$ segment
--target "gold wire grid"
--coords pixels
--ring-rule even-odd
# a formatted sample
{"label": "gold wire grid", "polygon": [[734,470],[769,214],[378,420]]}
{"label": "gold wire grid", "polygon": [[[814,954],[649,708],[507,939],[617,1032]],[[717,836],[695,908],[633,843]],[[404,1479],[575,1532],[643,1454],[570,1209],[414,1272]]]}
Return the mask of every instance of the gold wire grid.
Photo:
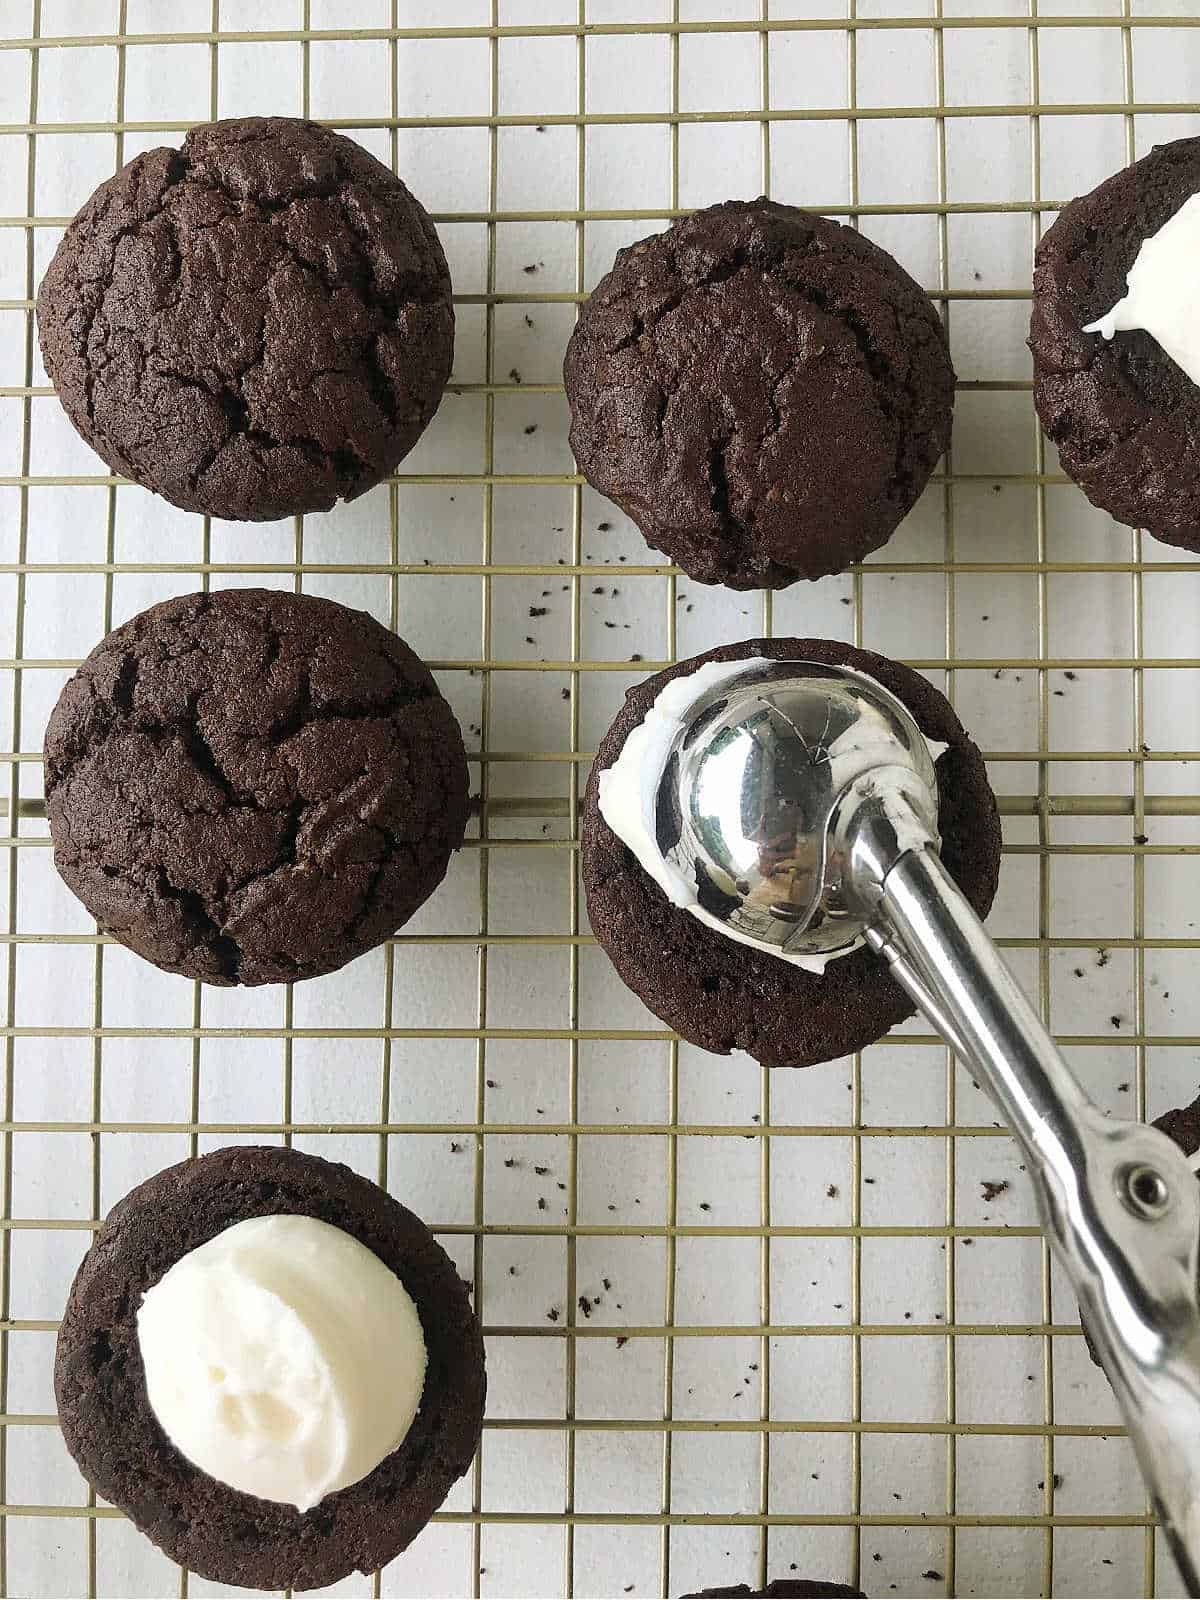
{"label": "gold wire grid", "polygon": [[[928,287],[949,321],[956,302],[1029,298],[1026,289],[966,289],[949,284],[948,218],[977,211],[1028,214],[1031,243],[1062,200],[1041,194],[1041,125],[1046,116],[1122,114],[1128,159],[1134,156],[1134,115],[1196,108],[1134,97],[1133,36],[1138,29],[1200,26],[1200,16],[1134,16],[1126,0],[1119,15],[1040,16],[1036,0],[1022,16],[947,16],[938,0],[932,16],[858,16],[855,0],[837,17],[774,19],[765,0],[756,20],[710,22],[682,18],[674,0],[669,21],[593,22],[581,0],[575,24],[505,23],[496,0],[487,26],[404,27],[402,0],[391,0],[390,27],[313,29],[307,0],[301,28],[258,31],[222,30],[220,0],[213,0],[207,31],[127,32],[128,0],[119,0],[118,32],[62,37],[42,32],[42,0],[31,0],[29,34],[0,39],[0,51],[29,53],[28,120],[0,125],[0,159],[25,146],[26,214],[0,220],[24,235],[23,278],[0,305],[25,317],[23,382],[0,389],[21,406],[20,469],[0,482],[17,493],[16,560],[0,566],[15,582],[14,654],[0,663],[12,676],[12,749],[4,752],[8,922],[0,937],[6,952],[0,1249],[0,1592],[7,1593],[12,1542],[41,1539],[42,1518],[86,1521],[87,1593],[97,1593],[96,1522],[119,1515],[108,1507],[25,1503],[8,1470],[8,1429],[55,1426],[53,1415],[9,1412],[10,1334],[54,1332],[54,1321],[12,1317],[12,1235],[34,1229],[90,1230],[99,1226],[104,1135],[125,1132],[186,1134],[193,1154],[202,1135],[354,1133],[378,1136],[378,1180],[388,1180],[389,1136],[406,1133],[465,1134],[474,1153],[472,1220],[438,1229],[472,1241],[473,1281],[488,1334],[563,1341],[566,1363],[564,1415],[490,1420],[484,1427],[563,1433],[566,1489],[561,1513],[484,1510],[480,1461],[473,1468],[470,1509],[442,1513],[438,1520],[471,1526],[473,1593],[481,1588],[485,1524],[555,1523],[564,1529],[563,1593],[575,1592],[575,1529],[596,1524],[660,1529],[660,1593],[672,1593],[672,1529],[691,1524],[759,1528],[757,1578],[773,1574],[771,1529],[831,1525],[853,1530],[851,1571],[830,1575],[871,1586],[863,1531],[916,1524],[917,1514],[864,1511],[862,1438],[874,1435],[931,1435],[945,1439],[944,1508],[918,1517],[944,1534],[941,1587],[954,1594],[960,1528],[1041,1529],[1041,1593],[1054,1593],[1056,1528],[1144,1528],[1143,1592],[1156,1592],[1155,1527],[1148,1513],[1073,1515],[1056,1510],[1055,1441],[1120,1433],[1113,1425],[1056,1421],[1054,1340],[1078,1338],[1076,1321],[1055,1320],[1049,1256],[1042,1244],[1040,1320],[960,1322],[956,1314],[956,1251],[945,1251],[945,1321],[881,1323],[863,1319],[863,1239],[1039,1237],[1035,1227],[959,1223],[955,1208],[958,1141],[1005,1139],[994,1124],[959,1124],[954,1059],[945,1052],[945,1120],[920,1127],[864,1122],[862,1060],[853,1058],[850,1120],[832,1124],[772,1120],[772,1075],[762,1071],[755,1120],[699,1123],[681,1117],[679,1041],[663,1028],[591,1029],[580,1025],[579,955],[587,945],[575,862],[581,781],[591,754],[581,747],[580,688],[584,674],[630,670],[628,662],[587,658],[583,648],[582,585],[615,569],[585,560],[580,477],[496,471],[495,398],[518,391],[495,372],[496,306],[583,301],[587,224],[680,215],[679,128],[689,123],[754,123],[760,128],[763,189],[769,192],[772,129],[786,121],[843,123],[849,148],[850,201],[819,208],[839,217],[933,216],[938,232],[939,282]],[[310,44],[340,40],[370,41],[392,55],[390,116],[337,121],[338,128],[389,130],[393,166],[404,127],[478,127],[488,132],[489,172],[486,208],[437,214],[437,220],[486,226],[486,291],[456,298],[483,307],[485,381],[453,386],[483,399],[483,468],[471,473],[397,473],[387,487],[392,558],[379,566],[306,561],[304,519],[296,518],[291,562],[214,562],[207,518],[198,562],[121,563],[116,560],[116,478],[102,473],[41,477],[30,472],[33,410],[51,391],[34,384],[35,229],[57,229],[69,219],[34,214],[39,134],[110,133],[115,167],[123,163],[126,133],[183,131],[190,123],[125,118],[125,50],[136,43],[208,45],[210,115],[217,116],[221,45],[242,42],[299,44],[304,114],[309,111]],[[103,578],[103,629],[112,625],[114,577],[125,574],[190,574],[206,589],[214,576],[279,575],[375,574],[389,579],[392,625],[400,613],[400,585],[430,576],[473,576],[481,585],[480,654],[431,662],[438,670],[481,674],[478,774],[479,929],[466,934],[399,934],[386,945],[385,1015],[391,1019],[396,955],[414,945],[461,944],[476,950],[475,1024],[468,1027],[297,1027],[289,985],[280,1027],[205,1026],[195,984],[190,1027],[105,1026],[103,936],[21,931],[18,916],[18,856],[49,841],[23,828],[45,811],[20,791],[21,766],[39,762],[40,729],[21,719],[24,674],[76,664],[24,654],[30,575],[92,573]],[[1148,1047],[1198,1048],[1200,1037],[1153,1034],[1146,1024],[1146,950],[1196,948],[1198,940],[1146,937],[1145,859],[1200,853],[1200,844],[1144,842],[1146,818],[1200,815],[1195,795],[1146,795],[1147,766],[1200,760],[1200,751],[1145,748],[1144,671],[1200,667],[1200,659],[1145,654],[1141,533],[1130,533],[1128,560],[1051,561],[1046,542],[1046,487],[1067,481],[1048,470],[1040,434],[1032,473],[957,473],[950,453],[936,479],[945,530],[943,561],[872,561],[869,573],[944,573],[945,639],[913,665],[944,674],[952,698],[956,671],[1026,668],[1038,678],[1037,748],[988,752],[990,761],[1036,763],[1036,792],[1000,796],[1002,813],[1034,819],[1035,839],[1006,844],[1006,855],[1037,857],[1038,935],[1001,942],[1035,952],[1038,1000],[1049,1015],[1052,952],[1108,948],[1133,952],[1134,1018],[1120,1041],[1135,1050],[1135,1111],[1145,1116]],[[665,1267],[661,1321],[619,1329],[626,1338],[663,1340],[662,1416],[628,1420],[591,1420],[576,1415],[576,1355],[582,1343],[615,1331],[577,1318],[578,1239],[662,1237]],[[666,1140],[666,1222],[604,1226],[579,1221],[579,1137],[585,1136]],[[292,1044],[308,1038],[378,1039],[382,1085],[378,1121],[308,1123],[292,1115]],[[603,124],[665,123],[670,133],[670,206],[651,211],[588,208],[585,187],[585,129]],[[701,1327],[676,1320],[677,1240],[747,1236],[760,1241],[760,1317],[748,1323]],[[1041,1423],[957,1420],[956,1341],[972,1335],[1040,1341],[1044,1406]],[[101,1115],[104,1044],[130,1036],[190,1040],[190,1114],[185,1121],[121,1121]],[[657,1040],[668,1048],[667,1116],[634,1125],[580,1119],[579,1044],[599,1040]],[[395,62],[401,39],[488,40],[491,108],[485,116],[402,117]],[[1029,200],[967,202],[948,199],[946,121],[961,117],[1027,116],[1032,134]],[[563,1224],[499,1224],[485,1217],[484,1168],[498,1136],[553,1135],[567,1141],[567,1215]],[[696,1226],[679,1221],[680,1142],[725,1135],[757,1141],[761,1211],[757,1226]],[[941,1224],[905,1227],[864,1224],[862,1150],[881,1139],[935,1140],[945,1148],[945,1209]],[[566,1312],[558,1325],[488,1323],[483,1241],[496,1236],[562,1239],[566,1256]],[[853,1177],[848,1225],[785,1226],[771,1221],[771,1146],[806,1137],[850,1140]],[[1129,573],[1132,586],[1132,645],[1126,657],[1052,656],[1048,579],[1058,573]],[[656,1508],[633,1514],[576,1509],[576,1439],[590,1429],[662,1435],[661,1493]],[[201,1042],[227,1036],[277,1042],[283,1055],[283,1103],[278,1121],[209,1122],[200,1118]],[[761,1383],[757,1417],[713,1422],[676,1416],[676,1347],[685,1340],[739,1336],[757,1340]],[[1130,938],[1059,938],[1051,936],[1050,860],[1075,854],[1132,858],[1133,930]],[[711,1429],[759,1437],[757,1510],[733,1513],[680,1511],[672,1504],[674,1439]],[[390,1085],[396,1041],[451,1038],[475,1041],[473,1119],[408,1122],[391,1117]],[[791,1237],[848,1239],[851,1251],[849,1322],[808,1324],[776,1321],[771,1302],[771,1241]],[[945,1420],[884,1422],[863,1417],[864,1346],[913,1336],[945,1342]],[[1050,744],[1050,671],[1124,668],[1132,688],[1133,749],[1061,751]],[[963,654],[957,633],[954,578],[964,573],[1033,574],[1037,585],[1037,653],[1024,656]],[[576,207],[551,211],[500,209],[497,178],[499,129],[543,124],[576,128]],[[878,118],[931,118],[936,125],[937,201],[893,205],[860,201],[859,125]],[[981,1515],[958,1509],[957,1442],[963,1436],[1040,1437],[1044,1474],[1038,1513]],[[14,1141],[49,1131],[90,1136],[90,1219],[12,1215]],[[670,110],[608,114],[587,111],[587,40],[616,34],[666,35],[670,53]],[[555,661],[506,660],[493,655],[493,578],[555,576],[570,585],[570,654]],[[851,1402],[842,1418],[786,1420],[771,1416],[772,1342],[835,1336],[852,1343]],[[566,1116],[555,1120],[497,1122],[487,1115],[488,1045],[506,1040],[563,1040],[567,1047]],[[479,561],[425,564],[400,560],[401,489],[408,484],[476,484],[483,504]],[[1034,561],[965,561],[956,558],[954,484],[975,480],[1033,486],[1037,542]],[[489,857],[498,851],[561,850],[568,901],[566,932],[504,934],[489,927]],[[952,29],[1014,29],[1027,39],[1030,97],[1024,105],[947,105],[944,38]],[[508,1028],[489,1021],[489,957],[512,945],[562,947],[570,969],[566,1026]],[[1121,35],[1124,95],[1117,103],[1045,104],[1039,96],[1039,36],[1048,29],[1115,28]],[[771,1442],[793,1432],[845,1434],[850,1442],[850,1504],[832,1513],[789,1513],[771,1509]],[[680,109],[680,40],[706,31],[759,36],[761,103],[737,111],[697,112]],[[17,1025],[17,948],[34,944],[93,947],[91,1025],[76,1028]],[[78,1121],[14,1117],[15,1041],[66,1037],[92,1040],[91,1101]],[[566,674],[570,687],[568,749],[538,753],[492,748],[494,675],[530,671]],[[768,45],[772,34],[829,32],[847,36],[847,102],[841,109],[792,111],[771,107]],[[496,486],[568,486],[572,507],[567,560],[551,565],[497,562],[492,535]],[[576,111],[556,114],[500,114],[500,42],[537,36],[576,40]],[[930,105],[859,106],[856,46],[866,31],[917,29],[932,35],[936,96]],[[38,120],[38,68],[44,52],[93,45],[116,51],[116,103],[112,122]],[[497,224],[554,220],[575,224],[575,285],[569,292],[527,294],[497,289]],[[39,562],[29,491],[42,485],[103,487],[107,505],[104,561]],[[1132,794],[1061,794],[1052,790],[1050,762],[1130,764]],[[565,796],[492,795],[493,774],[506,763],[537,762],[565,768]],[[1131,817],[1134,843],[1064,843],[1049,836],[1054,816]],[[664,660],[646,660],[645,671],[676,658],[677,571],[651,557],[620,569],[624,578],[662,579],[666,593]],[[568,837],[509,837],[512,819],[562,819]],[[863,568],[852,570],[853,640],[863,640]],[[1028,391],[1027,381],[972,381],[961,389]],[[1110,1045],[1104,1033],[1060,1036],[1068,1045]],[[773,631],[773,596],[761,596],[761,630]],[[522,394],[561,394],[560,384],[522,384]],[[1184,560],[1154,563],[1154,573],[1194,571]],[[938,1044],[930,1034],[907,1034],[889,1044]]]}

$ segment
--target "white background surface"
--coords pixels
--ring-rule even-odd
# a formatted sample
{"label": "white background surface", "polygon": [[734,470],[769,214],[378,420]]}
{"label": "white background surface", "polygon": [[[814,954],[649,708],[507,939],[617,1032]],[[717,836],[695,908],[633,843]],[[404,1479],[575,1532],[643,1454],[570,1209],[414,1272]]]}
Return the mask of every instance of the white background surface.
{"label": "white background surface", "polygon": [[[525,805],[490,831],[526,844],[467,850],[398,944],[295,991],[199,991],[93,939],[94,926],[55,877],[42,820],[22,817],[14,883],[0,873],[11,1102],[7,1366],[6,1504],[83,1508],[88,1494],[51,1424],[53,1328],[95,1212],[191,1147],[216,1148],[233,1122],[274,1140],[289,1109],[295,1143],[375,1175],[444,1234],[489,1328],[490,1411],[477,1480],[460,1483],[444,1509],[485,1519],[440,1521],[382,1575],[382,1594],[563,1594],[653,1594],[758,1578],[764,1543],[771,1576],[851,1577],[878,1594],[984,1594],[1141,1594],[1147,1532],[1104,1520],[1143,1514],[1143,1492],[1125,1441],[1095,1433],[1045,1439],[1045,1423],[1101,1428],[1116,1416],[1059,1285],[1045,1304],[1041,1244],[1025,1182],[983,1099],[912,1026],[861,1057],[792,1075],[673,1046],[587,938],[571,947],[571,822]],[[959,392],[951,467],[863,574],[799,585],[773,599],[773,631],[845,637],[911,660],[990,662],[928,675],[949,688],[1003,795],[1037,795],[1040,746],[1049,794],[1134,794],[1134,762],[1071,756],[1200,748],[1195,669],[1147,669],[1142,728],[1128,658],[1200,658],[1198,575],[1148,539],[1141,586],[1131,570],[941,573],[941,562],[1034,562],[1067,563],[1130,563],[1140,546],[1054,474],[1041,490],[1025,337],[1037,206],[1083,191],[1158,140],[1198,131],[1194,114],[1057,116],[1054,105],[1125,100],[1124,33],[1117,27],[946,27],[914,27],[859,31],[854,75],[860,108],[935,106],[1013,107],[1009,115],[859,119],[856,195],[847,120],[851,49],[845,29],[775,31],[766,43],[771,108],[817,110],[812,120],[711,120],[678,127],[678,204],[759,194],[834,210],[862,203],[861,226],[947,303]],[[434,662],[509,662],[490,674],[438,669],[477,756],[486,726],[487,769],[493,797],[568,798],[571,743],[569,689],[579,694],[578,750],[592,751],[638,668],[526,671],[540,659],[571,662],[573,527],[584,563],[576,657],[586,663],[655,659],[684,654],[763,630],[762,600],[620,567],[661,563],[611,505],[572,486],[564,397],[516,387],[557,384],[574,293],[595,283],[619,246],[656,229],[673,200],[670,123],[500,126],[492,202],[490,116],[579,112],[578,41],[571,36],[501,38],[495,108],[488,39],[312,41],[307,56],[311,115],[380,121],[399,116],[460,118],[455,126],[397,130],[398,169],[438,219],[460,296],[455,381],[496,384],[489,516],[487,400],[480,392],[451,394],[398,481],[299,530],[306,565],[479,564],[534,564],[548,575],[303,572],[303,587],[373,611]],[[1134,852],[1132,816],[1048,817],[1043,842],[1122,847],[1112,854],[1007,853],[993,927],[1033,991],[1044,977],[1052,1021],[1093,1092],[1113,1112],[1157,1114],[1196,1095],[1200,1006],[1191,950],[1096,948],[1134,935],[1140,874],[1150,938],[1194,938],[1197,856]],[[103,472],[48,394],[31,398],[27,487],[21,488],[24,397],[4,393],[0,420],[0,751],[35,753],[60,684],[111,622],[200,582],[195,571],[137,573],[131,564],[200,562],[205,525],[130,486],[115,490],[108,576],[109,488],[39,481]],[[219,114],[302,112],[305,51],[296,41],[127,46],[123,112],[129,122],[185,122]],[[114,118],[118,52],[99,47],[41,51],[32,213],[70,216],[118,160],[114,133],[52,129]],[[179,1574],[122,1520],[14,1515],[7,1522],[7,1583],[14,1596],[86,1594],[121,1595],[175,1593]],[[586,40],[584,112],[670,113],[672,40],[662,33]],[[687,112],[752,112],[764,104],[762,34],[682,34],[677,104]],[[211,524],[212,585],[293,584],[296,526]],[[1188,102],[1200,87],[1195,31],[1132,30],[1134,102]],[[26,230],[0,229],[0,386],[45,385],[25,359]],[[113,0],[41,0],[41,34],[109,33],[120,19]],[[127,30],[209,30],[211,0],[127,0]],[[27,216],[30,139],[0,130],[0,218]],[[488,0],[396,0],[401,27],[487,25]],[[222,30],[298,28],[300,0],[219,0]],[[310,0],[312,28],[388,27],[391,0]],[[0,121],[30,120],[29,52],[0,56]],[[498,0],[502,25],[575,23],[577,0]],[[670,20],[670,0],[586,0],[588,22]],[[760,18],[760,0],[679,0],[682,20]],[[1183,760],[1146,763],[1146,793],[1191,793],[1191,768]],[[1015,0],[945,0],[947,18],[1027,15]],[[1150,848],[1198,843],[1196,820],[1150,818]],[[858,17],[930,16],[929,0],[858,0]],[[770,19],[839,16],[830,0],[769,0]],[[1117,0],[1048,0],[1041,15],[1119,15]],[[31,0],[0,0],[0,31],[30,34]],[[62,232],[51,220],[33,231],[36,279]],[[24,496],[29,569],[19,640],[17,575]],[[181,134],[126,130],[123,158]],[[1009,846],[1038,843],[1033,816],[1006,819]],[[22,797],[41,796],[38,761],[17,765]],[[512,214],[579,209],[587,221],[520,221]],[[354,134],[390,162],[387,125]],[[13,657],[29,661],[14,729]],[[589,1320],[568,1302],[575,1293],[603,1296]],[[921,1131],[949,1123],[983,1132],[954,1139]],[[92,1039],[94,1025],[159,1032]],[[335,1592],[368,1596],[372,1579],[351,1577]],[[1018,1525],[1051,1512],[1082,1526]],[[363,1037],[387,1024],[425,1037]],[[477,1039],[481,1024],[531,1037]],[[567,1532],[563,1510],[600,1516]],[[1012,1181],[987,1205],[982,1180]],[[1176,1592],[1160,1550],[1158,1591]],[[956,1437],[947,1422],[999,1428]]]}

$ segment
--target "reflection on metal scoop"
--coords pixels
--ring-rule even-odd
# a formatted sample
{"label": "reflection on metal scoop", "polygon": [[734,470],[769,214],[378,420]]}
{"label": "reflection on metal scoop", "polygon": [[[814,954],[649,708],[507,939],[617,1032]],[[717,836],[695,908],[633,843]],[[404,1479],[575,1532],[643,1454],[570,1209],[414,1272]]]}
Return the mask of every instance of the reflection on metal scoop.
{"label": "reflection on metal scoop", "polygon": [[741,933],[785,950],[826,954],[847,949],[862,937],[867,919],[843,894],[844,855],[838,850],[837,823],[846,796],[861,778],[879,796],[894,789],[921,825],[920,841],[936,837],[936,777],[925,742],[906,708],[875,683],[851,671],[787,662],[787,678],[759,662],[742,675],[713,686],[694,704],[661,778],[657,809],[659,846],[686,881],[698,883],[702,905]]}
{"label": "reflection on metal scoop", "polygon": [[1190,1594],[1200,1594],[1200,1308],[1197,1297],[1200,1185],[1176,1145],[1156,1129],[1105,1117],[1086,1096],[937,854],[937,789],[930,753],[906,708],[880,685],[848,669],[806,662],[759,663],[697,695],[662,766],[652,773],[658,849],[686,881],[696,883],[704,909],[769,953],[834,953],[865,937],[949,1043],[989,1089],[1024,1151],[1046,1231],[1074,1285],[1086,1322],[1121,1405],[1151,1494]]}

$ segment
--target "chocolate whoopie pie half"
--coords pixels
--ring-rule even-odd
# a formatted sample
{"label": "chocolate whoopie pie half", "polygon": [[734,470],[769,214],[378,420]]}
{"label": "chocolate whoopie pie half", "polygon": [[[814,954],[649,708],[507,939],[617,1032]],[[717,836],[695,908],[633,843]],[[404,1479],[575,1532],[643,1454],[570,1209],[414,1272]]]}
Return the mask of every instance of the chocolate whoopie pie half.
{"label": "chocolate whoopie pie half", "polygon": [[770,1581],[764,1589],[755,1590],[744,1584],[731,1587],[705,1589],[683,1597],[683,1600],[745,1600],[867,1600],[862,1592],[849,1586],[818,1580],[788,1579],[776,1579]]}
{"label": "chocolate whoopie pie half", "polygon": [[[54,1382],[62,1431],[69,1451],[97,1494],[117,1506],[174,1561],[211,1581],[268,1589],[307,1589],[336,1582],[356,1569],[367,1574],[385,1565],[413,1541],[474,1457],[481,1429],[486,1385],[482,1336],[466,1289],[451,1261],[421,1221],[374,1184],[342,1165],[282,1147],[233,1146],[163,1170],[131,1192],[112,1210],[75,1275],[58,1337]],[[180,1258],[239,1221],[274,1214],[311,1216],[345,1231],[374,1253],[399,1279],[418,1310],[429,1358],[420,1409],[402,1443],[362,1480],[329,1495],[308,1512],[236,1491],[193,1466],[170,1441],[150,1408],[138,1340],[137,1312],[143,1296]]]}
{"label": "chocolate whoopie pie half", "polygon": [[463,836],[468,810],[467,764],[459,725],[425,665],[405,643],[370,616],[322,598],[272,590],[226,590],[180,597],[152,607],[105,637],[65,685],[45,734],[45,788],[56,867],[105,932],[162,969],[216,985],[286,982],[328,973],[380,943],[408,919],[440,883]]}
{"label": "chocolate whoopie pie half", "polygon": [[1107,314],[1126,293],[1126,280],[1144,241],[1155,233],[1200,189],[1200,138],[1185,138],[1160,146],[1064,208],[1037,248],[1029,345],[1034,359],[1034,399],[1045,432],[1057,447],[1063,467],[1093,504],[1129,526],[1141,527],[1167,543],[1200,552],[1200,389],[1145,329],[1119,331],[1111,340],[1084,328]]}
{"label": "chocolate whoopie pie half", "polygon": [[45,367],[75,428],[108,465],[184,509],[236,520],[266,520],[331,508],[338,498],[353,499],[384,478],[411,449],[437,409],[450,371],[454,330],[450,277],[438,234],[423,207],[392,172],[353,140],[316,123],[285,117],[257,117],[204,123],[187,132],[181,147],[146,150],[99,187],[67,228],[41,284],[36,307]]}
{"label": "chocolate whoopie pie half", "polygon": [[741,589],[782,586],[842,570],[885,543],[916,501],[949,442],[955,380],[945,328],[927,295],[891,256],[861,233],[813,213],[764,199],[712,205],[621,251],[582,309],[566,353],[563,376],[572,414],[570,441],[582,474],[635,521],[650,545],[664,552],[695,580]]}
{"label": "chocolate whoopie pie half", "polygon": [[742,1049],[767,1066],[808,1066],[865,1048],[915,1012],[913,1004],[878,957],[864,946],[832,961],[817,975],[731,940],[671,902],[606,823],[599,809],[599,774],[615,763],[627,738],[669,682],[706,664],[754,657],[831,663],[865,672],[902,700],[927,738],[949,746],[936,763],[942,860],[980,917],[989,911],[998,883],[1001,837],[998,813],[982,756],[943,695],[916,672],[892,660],[837,641],[793,638],[753,639],[723,646],[677,664],[634,686],[600,746],[586,789],[582,834],[582,871],[592,929],[624,981],[657,1016],[686,1040],[721,1055]]}

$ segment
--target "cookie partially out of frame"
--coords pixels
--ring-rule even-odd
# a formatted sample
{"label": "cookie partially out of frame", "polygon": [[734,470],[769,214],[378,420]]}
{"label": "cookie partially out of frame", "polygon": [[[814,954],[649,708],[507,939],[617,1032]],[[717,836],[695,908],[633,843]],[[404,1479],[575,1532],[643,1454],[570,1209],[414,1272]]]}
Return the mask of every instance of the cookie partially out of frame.
{"label": "cookie partially out of frame", "polygon": [[105,637],[68,682],[50,718],[45,737],[45,786],[56,867],[104,930],[162,969],[217,985],[280,983],[330,972],[389,937],[436,888],[463,836],[468,806],[467,766],[460,728],[427,668],[404,642],[369,616],[326,599],[272,590],[228,590],[176,598],[150,608]]}
{"label": "cookie partially out of frame", "polygon": [[98,188],[67,229],[38,292],[38,325],[45,367],[72,422],[107,464],[183,508],[227,519],[264,520],[331,508],[338,498],[352,499],[388,475],[414,444],[438,407],[450,370],[454,325],[449,272],[435,229],[424,209],[394,174],[353,140],[309,121],[258,117],[207,123],[189,131],[180,149],[157,148],[141,154]]}
{"label": "cookie partially out of frame", "polygon": [[867,1600],[862,1592],[849,1586],[819,1580],[777,1579],[770,1581],[765,1589],[753,1590],[746,1584],[730,1587],[705,1589],[684,1597],[683,1600],[766,1600]]}
{"label": "cookie partially out of frame", "polygon": [[583,475],[635,520],[647,540],[699,581],[741,589],[784,585],[842,570],[886,542],[917,499],[950,438],[954,377],[945,330],[927,295],[888,253],[858,232],[829,219],[763,198],[711,206],[624,250],[584,306],[567,351],[563,375],[572,412],[571,443]]}
{"label": "cookie partially out of frame", "polygon": [[[480,1433],[485,1392],[483,1340],[465,1287],[448,1257],[421,1221],[374,1184],[341,1165],[282,1147],[229,1147],[161,1171],[114,1207],[77,1272],[58,1337],[54,1385],[65,1443],[96,1493],[120,1508],[172,1559],[213,1582],[275,1590],[312,1588],[336,1582],[356,1569],[369,1574],[409,1546],[473,1459]],[[312,1216],[352,1234],[398,1276],[417,1307],[429,1360],[419,1412],[403,1442],[365,1478],[328,1496],[308,1512],[236,1491],[193,1466],[172,1444],[151,1411],[138,1344],[136,1316],[142,1297],[178,1259],[237,1222],[271,1213]]]}
{"label": "cookie partially out of frame", "polygon": [[667,669],[632,688],[598,751],[586,791],[582,838],[582,868],[592,929],[625,982],[657,1016],[688,1041],[721,1055],[740,1048],[768,1066],[807,1066],[861,1049],[913,1014],[915,1007],[878,957],[864,947],[830,962],[821,976],[734,942],[669,901],[603,819],[598,801],[599,773],[614,764],[628,736],[669,681],[708,662],[762,657],[832,663],[866,672],[903,701],[926,737],[949,745],[936,764],[943,861],[979,916],[988,912],[998,883],[1001,826],[982,756],[942,694],[914,671],[886,658],[836,641],[790,638],[750,640],[717,648]]}
{"label": "cookie partially out of frame", "polygon": [[1164,144],[1065,207],[1038,246],[1029,344],[1034,357],[1034,400],[1045,431],[1056,446],[1063,466],[1093,504],[1129,526],[1141,527],[1168,544],[1200,552],[1200,389],[1146,330],[1119,331],[1111,340],[1083,328],[1105,315],[1126,294],[1126,279],[1146,238],[1159,230],[1200,187],[1200,137]]}

